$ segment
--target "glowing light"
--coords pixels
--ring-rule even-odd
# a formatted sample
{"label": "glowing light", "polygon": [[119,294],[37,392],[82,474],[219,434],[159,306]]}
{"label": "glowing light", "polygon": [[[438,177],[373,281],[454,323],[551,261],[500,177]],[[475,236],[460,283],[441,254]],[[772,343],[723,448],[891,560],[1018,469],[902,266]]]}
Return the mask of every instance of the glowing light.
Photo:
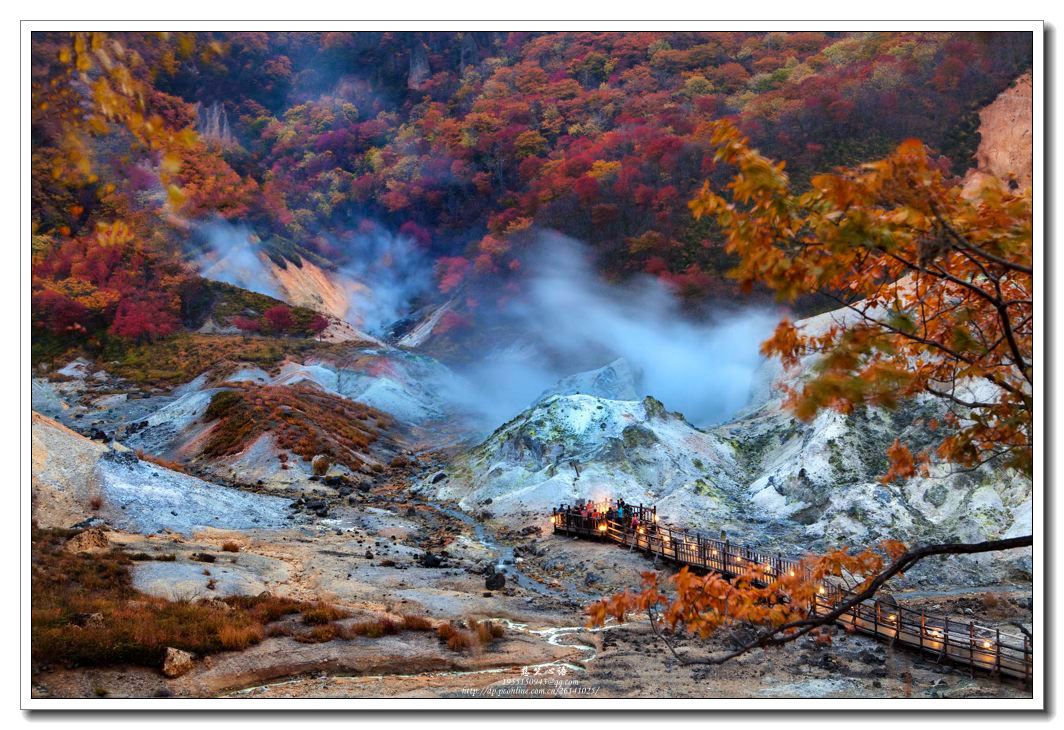
{"label": "glowing light", "polygon": [[789,576],[793,577],[795,576],[795,572],[794,570],[790,570],[789,572]]}
{"label": "glowing light", "polygon": [[638,530],[639,534],[645,534],[645,528],[641,527]]}
{"label": "glowing light", "polygon": [[598,525],[598,530],[601,532],[606,532],[607,530],[607,525],[605,523]]}
{"label": "glowing light", "polygon": [[895,622],[897,618],[896,614],[891,614],[887,617],[889,622]]}
{"label": "glowing light", "polygon": [[657,514],[656,513],[653,515],[653,519],[654,523],[658,523],[659,519]]}
{"label": "glowing light", "polygon": [[826,594],[826,590],[824,586],[819,586],[818,589],[818,593],[822,595]]}
{"label": "glowing light", "polygon": [[983,648],[988,649],[989,649],[993,646],[991,641],[984,641],[982,644]]}

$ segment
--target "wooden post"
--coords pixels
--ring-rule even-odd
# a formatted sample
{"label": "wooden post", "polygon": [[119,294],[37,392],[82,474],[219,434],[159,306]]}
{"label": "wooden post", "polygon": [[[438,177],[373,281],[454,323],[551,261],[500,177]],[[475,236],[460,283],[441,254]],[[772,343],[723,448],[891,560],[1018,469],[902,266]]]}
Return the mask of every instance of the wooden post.
{"label": "wooden post", "polygon": [[941,664],[942,659],[946,656],[949,638],[949,619],[947,615],[945,619],[945,625],[942,638],[942,648],[937,663]]}
{"label": "wooden post", "polygon": [[1024,654],[1023,658],[1024,664],[1024,677],[1026,681],[1031,681],[1032,667],[1029,658],[1030,654],[1029,650],[1030,644],[1029,637],[1024,633],[1024,643],[1023,650]]}
{"label": "wooden post", "polygon": [[995,656],[995,670],[998,675],[1000,675],[1001,663],[1001,652],[1000,629],[996,629]]}

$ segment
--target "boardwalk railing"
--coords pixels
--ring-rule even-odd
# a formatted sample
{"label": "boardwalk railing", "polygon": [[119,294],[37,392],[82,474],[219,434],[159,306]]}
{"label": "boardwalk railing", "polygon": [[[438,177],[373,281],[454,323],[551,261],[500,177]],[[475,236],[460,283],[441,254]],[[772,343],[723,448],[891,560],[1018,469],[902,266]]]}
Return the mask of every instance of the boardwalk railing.
{"label": "boardwalk railing", "polygon": [[[1033,649],[1029,638],[978,625],[974,621],[962,622],[948,617],[900,607],[891,600],[870,599],[855,605],[837,618],[837,623],[890,642],[933,655],[938,659],[997,674],[1031,680],[1033,669]],[[778,553],[773,555],[748,546],[731,542],[724,534],[719,540],[694,531],[659,522],[655,507],[626,506],[623,519],[586,516],[573,507],[563,505],[553,510],[551,520],[556,533],[612,542],[658,556],[667,561],[732,577],[742,574],[752,565],[758,565],[768,579],[803,570],[803,561]],[[854,594],[845,589],[825,583],[816,597],[812,611],[819,615],[830,613]]]}

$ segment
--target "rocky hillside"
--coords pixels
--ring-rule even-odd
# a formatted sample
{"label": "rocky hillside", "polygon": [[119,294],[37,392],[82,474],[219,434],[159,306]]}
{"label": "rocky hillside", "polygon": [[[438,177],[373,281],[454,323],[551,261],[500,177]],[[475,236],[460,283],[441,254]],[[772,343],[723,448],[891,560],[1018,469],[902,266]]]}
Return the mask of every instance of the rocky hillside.
{"label": "rocky hillside", "polygon": [[972,174],[973,179],[979,173],[988,174],[1003,178],[1013,176],[1021,187],[1031,186],[1033,170],[1033,76],[1028,72],[1021,76],[991,103],[980,111],[980,143],[976,153],[977,173]]}
{"label": "rocky hillside", "polygon": [[[654,399],[634,400],[629,383],[617,374],[631,372],[619,363],[562,381],[558,388],[419,486],[422,491],[475,510],[489,504],[494,514],[542,510],[561,502],[612,497],[656,505],[664,517],[689,525],[747,536],[792,551],[874,543],[887,537],[911,542],[956,540],[973,541],[1030,533],[1031,526],[1031,485],[1023,477],[987,466],[973,471],[959,471],[947,465],[935,464],[930,476],[886,485],[879,480],[887,469],[885,451],[897,436],[918,449],[929,440],[928,420],[942,417],[942,405],[929,398],[909,402],[894,411],[867,409],[848,416],[828,410],[809,423],[798,422],[784,407],[779,387],[796,383],[811,362],[787,372],[775,361],[765,361],[758,374],[749,405],[728,422],[703,432]],[[1030,556],[988,556],[959,560],[955,578],[983,584],[1025,578],[1030,571]],[[815,328],[838,314],[829,313],[802,323]]]}
{"label": "rocky hillside", "polygon": [[588,394],[548,395],[493,434],[488,440],[457,459],[442,474],[433,476],[426,486],[439,497],[456,500],[468,510],[490,503],[493,511],[547,510],[561,502],[582,498],[603,499],[617,496],[633,503],[658,504],[663,514],[697,516],[706,521],[728,520],[738,511],[744,498],[733,476],[737,471],[734,448],[716,436],[698,430],[650,396],[642,400],[616,400]]}
{"label": "rocky hillside", "polygon": [[32,422],[32,516],[38,526],[67,528],[77,525],[107,524],[113,528],[146,534],[164,530],[188,533],[208,527],[233,530],[287,526],[287,500],[227,488],[144,461],[124,447],[108,447],[85,438],[47,417],[35,413]]}

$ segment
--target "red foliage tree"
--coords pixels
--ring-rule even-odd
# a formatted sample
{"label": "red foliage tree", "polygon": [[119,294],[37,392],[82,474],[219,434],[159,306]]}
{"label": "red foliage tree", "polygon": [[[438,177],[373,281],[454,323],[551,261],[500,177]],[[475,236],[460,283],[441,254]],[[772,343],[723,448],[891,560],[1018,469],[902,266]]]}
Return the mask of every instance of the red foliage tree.
{"label": "red foliage tree", "polygon": [[308,322],[307,327],[315,336],[320,335],[324,330],[328,328],[329,324],[328,320],[320,314],[316,314]]}
{"label": "red foliage tree", "polygon": [[291,330],[295,323],[290,308],[282,303],[266,310],[263,314],[263,318],[267,329],[278,334],[285,333]]}
{"label": "red foliage tree", "polygon": [[246,333],[259,332],[261,329],[261,323],[259,319],[249,317],[240,316],[232,318],[232,325]]}
{"label": "red foliage tree", "polygon": [[113,335],[140,343],[157,339],[171,334],[178,329],[179,322],[171,304],[159,298],[131,298],[123,298],[119,304],[109,331]]}

